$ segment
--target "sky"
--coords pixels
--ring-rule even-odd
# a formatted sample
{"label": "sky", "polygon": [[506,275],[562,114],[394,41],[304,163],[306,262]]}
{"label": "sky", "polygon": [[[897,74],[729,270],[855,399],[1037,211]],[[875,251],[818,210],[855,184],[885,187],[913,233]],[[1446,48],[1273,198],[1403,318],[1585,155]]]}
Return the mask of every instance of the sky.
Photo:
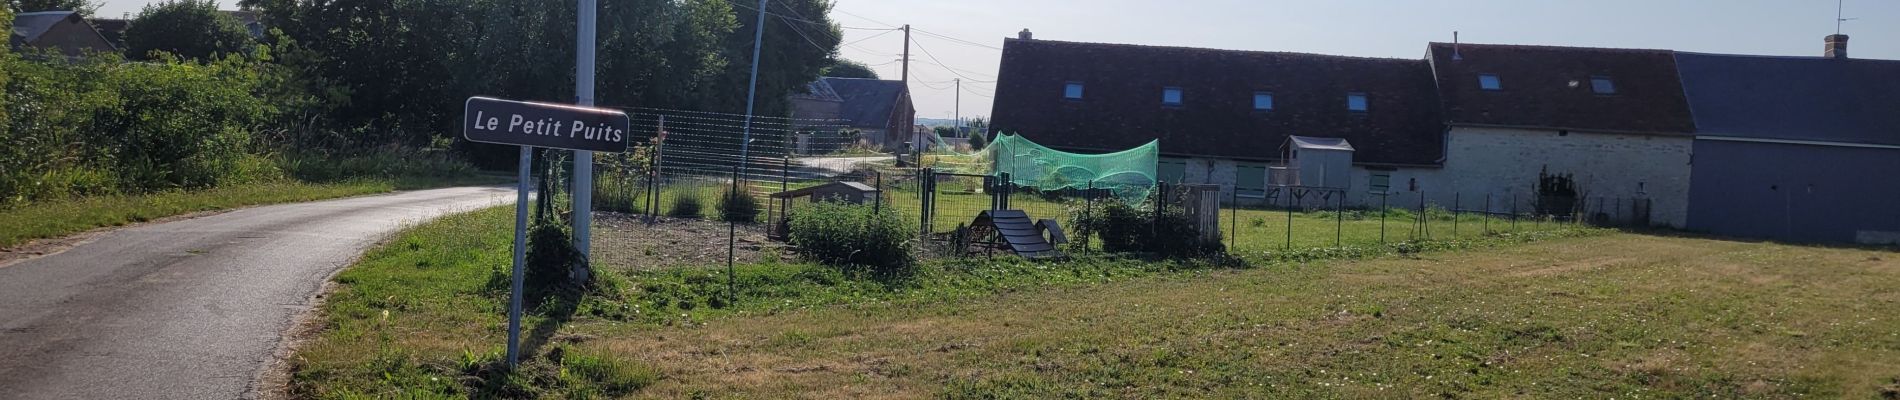
{"label": "sky", "polygon": [[[988,115],[1004,39],[1027,27],[1039,39],[1422,59],[1427,41],[1450,41],[1455,30],[1463,42],[1512,44],[1665,49],[1698,52],[1769,55],[1820,56],[1824,37],[1836,30],[1836,0],[1304,0],[837,0],[832,19],[847,28],[839,57],[870,64],[886,80],[899,77],[903,37],[889,28],[906,24],[913,26],[911,83],[919,118],[949,118],[960,109],[963,118]],[[1900,0],[1844,0],[1845,21],[1840,30],[1851,37],[1849,55],[1855,58],[1900,59]],[[136,11],[149,0],[109,0],[98,14],[107,16]],[[964,79],[960,102],[950,79]]]}

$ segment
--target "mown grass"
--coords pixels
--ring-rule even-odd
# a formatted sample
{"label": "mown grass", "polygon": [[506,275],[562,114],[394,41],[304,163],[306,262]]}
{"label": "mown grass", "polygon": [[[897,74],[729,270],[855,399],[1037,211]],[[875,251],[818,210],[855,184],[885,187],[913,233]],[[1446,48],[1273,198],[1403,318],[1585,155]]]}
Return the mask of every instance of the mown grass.
{"label": "mown grass", "polygon": [[211,211],[256,205],[316,200],[386,192],[397,190],[469,184],[485,184],[501,182],[498,178],[469,177],[461,178],[383,180],[359,180],[337,183],[311,183],[292,181],[237,185],[194,191],[172,191],[139,195],[94,196],[71,200],[39,202],[0,210],[0,248],[6,248],[36,239],[59,237],[102,227],[117,226],[196,212]]}
{"label": "mown grass", "polygon": [[[1061,263],[1032,263],[1011,258],[925,261],[916,274],[897,282],[847,273],[826,266],[772,260],[736,267],[736,294],[728,293],[724,271],[702,268],[602,272],[596,287],[580,298],[544,298],[527,320],[527,366],[515,372],[497,372],[492,366],[503,346],[504,269],[509,261],[509,209],[497,208],[445,218],[407,231],[339,276],[340,287],[323,308],[326,330],[295,357],[293,394],[307,398],[471,396],[513,397],[646,394],[648,385],[667,385],[678,365],[638,361],[622,349],[600,344],[665,329],[695,329],[709,324],[827,310],[858,310],[869,313],[991,301],[995,299],[1166,277],[1200,276],[1215,271],[1291,265],[1307,260],[1360,258],[1434,250],[1493,247],[1562,236],[1591,235],[1600,231],[1577,230],[1539,235],[1494,236],[1476,240],[1286,252],[1225,261],[1176,261],[1087,256]],[[601,355],[620,363],[595,372],[577,373],[566,360],[573,354]],[[803,328],[771,336],[770,341],[789,347],[831,336]],[[699,394],[718,394],[726,389],[705,386]],[[693,395],[670,391],[667,397]]]}

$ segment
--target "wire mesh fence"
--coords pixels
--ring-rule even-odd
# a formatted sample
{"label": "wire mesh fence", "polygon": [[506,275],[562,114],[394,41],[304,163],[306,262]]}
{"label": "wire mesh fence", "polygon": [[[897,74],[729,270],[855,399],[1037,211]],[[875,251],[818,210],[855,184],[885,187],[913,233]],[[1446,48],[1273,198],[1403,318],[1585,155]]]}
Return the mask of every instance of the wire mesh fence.
{"label": "wire mesh fence", "polygon": [[[1184,235],[1201,235],[1234,253],[1283,251],[1293,249],[1379,246],[1404,241],[1465,239],[1485,236],[1566,229],[1578,225],[1647,226],[1650,218],[1647,198],[1533,196],[1477,193],[1440,194],[1423,191],[1355,193],[1335,188],[1271,186],[1248,197],[1215,185],[1156,184],[1154,190],[1115,190],[1091,181],[1048,190],[1026,185],[992,169],[981,168],[982,158],[937,153],[912,160],[926,167],[902,167],[896,156],[877,153],[843,121],[758,117],[748,122],[742,115],[631,107],[636,145],[631,152],[597,157],[594,181],[595,236],[590,256],[596,264],[617,268],[706,267],[784,257],[786,218],[814,200],[850,194],[856,201],[915,222],[922,249],[939,249],[929,256],[959,255],[949,249],[991,210],[1018,210],[1036,225],[1037,232],[1067,251],[1126,252],[1131,240],[1161,240]],[[1161,217],[1186,219],[1193,232],[1170,232]]]}

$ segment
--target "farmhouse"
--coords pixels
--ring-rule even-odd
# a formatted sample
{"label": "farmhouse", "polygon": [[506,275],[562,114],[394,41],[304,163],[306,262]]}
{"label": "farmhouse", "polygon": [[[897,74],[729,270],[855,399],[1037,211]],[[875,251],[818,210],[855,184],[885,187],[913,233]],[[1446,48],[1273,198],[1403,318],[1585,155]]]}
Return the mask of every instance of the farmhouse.
{"label": "farmhouse", "polygon": [[[832,120],[843,121],[849,127],[859,131],[862,139],[887,150],[893,150],[902,145],[914,130],[915,109],[909,92],[902,81],[870,79],[825,77],[810,83],[805,92],[792,96],[793,118],[806,121]],[[819,125],[833,126],[827,122]]]}
{"label": "farmhouse", "polygon": [[1892,176],[1900,170],[1900,79],[1900,61],[1847,58],[1846,35],[1828,36],[1822,57],[1788,57],[1677,53],[1675,57],[1698,130],[1694,139],[1695,164],[1687,228],[1718,234],[1790,241],[1883,244],[1900,244],[1900,180]]}
{"label": "farmhouse", "polygon": [[[1431,201],[1451,205],[1453,195],[1492,197],[1492,212],[1535,209],[1560,215],[1580,207],[1587,216],[1622,223],[1684,227],[1690,183],[1691,141],[1695,128],[1670,51],[1537,46],[1431,43],[1427,52],[1447,128],[1445,156],[1436,170],[1372,171],[1373,179],[1389,172],[1393,181],[1417,181],[1432,191]],[[1547,179],[1561,193],[1538,193],[1539,184]],[[1466,201],[1460,207],[1477,208],[1474,201]]]}

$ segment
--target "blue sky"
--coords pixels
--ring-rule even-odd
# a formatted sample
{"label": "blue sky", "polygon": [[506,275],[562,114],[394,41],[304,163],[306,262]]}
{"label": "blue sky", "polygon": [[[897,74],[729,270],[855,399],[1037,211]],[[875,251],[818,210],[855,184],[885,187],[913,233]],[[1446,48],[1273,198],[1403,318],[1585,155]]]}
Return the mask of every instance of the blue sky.
{"label": "blue sky", "polygon": [[[1422,58],[1427,41],[1449,41],[1455,29],[1465,42],[1671,49],[1686,51],[1747,54],[1819,56],[1824,36],[1835,32],[1836,0],[1433,0],[1291,1],[1267,0],[838,0],[833,19],[850,28],[879,28],[910,23],[915,29],[995,47],[1024,27],[1041,39],[1316,53],[1373,57]],[[955,90],[943,81],[967,77],[961,103],[963,116],[988,115],[994,85],[975,81],[994,80],[1000,51],[919,34],[914,37],[912,76],[919,117],[950,118]],[[1850,56],[1900,60],[1900,0],[1845,0],[1847,21],[1842,32],[1851,35]],[[871,64],[883,64],[897,59],[903,44],[900,33],[847,28],[842,57]],[[110,16],[137,11],[145,0],[110,1],[99,14]],[[898,76],[897,63],[875,67],[886,79]],[[920,47],[954,70],[929,64]]]}

